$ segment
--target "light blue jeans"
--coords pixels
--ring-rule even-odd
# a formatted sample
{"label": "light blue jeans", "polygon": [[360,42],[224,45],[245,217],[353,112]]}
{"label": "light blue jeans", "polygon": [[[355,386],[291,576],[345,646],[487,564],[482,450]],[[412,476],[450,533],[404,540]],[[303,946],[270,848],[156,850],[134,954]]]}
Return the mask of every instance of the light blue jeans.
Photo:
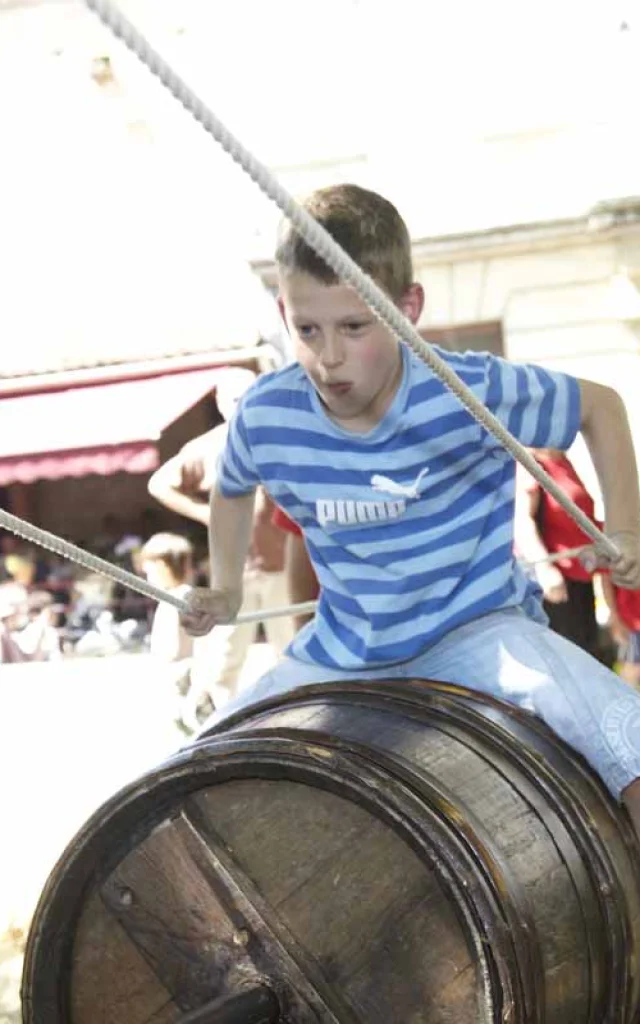
{"label": "light blue jeans", "polygon": [[509,609],[485,615],[449,632],[442,640],[416,658],[390,667],[352,671],[337,671],[287,657],[204,724],[204,730],[240,708],[304,685],[342,680],[416,678],[456,683],[511,703],[538,715],[553,731],[584,756],[615,797],[640,775],[640,695],[584,651],[516,609]]}

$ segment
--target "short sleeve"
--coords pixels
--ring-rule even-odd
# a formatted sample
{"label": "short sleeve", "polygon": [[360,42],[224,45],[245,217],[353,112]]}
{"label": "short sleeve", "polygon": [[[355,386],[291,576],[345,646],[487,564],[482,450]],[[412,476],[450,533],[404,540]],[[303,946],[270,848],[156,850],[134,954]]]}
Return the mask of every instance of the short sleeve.
{"label": "short sleeve", "polygon": [[217,480],[220,491],[224,497],[230,498],[243,496],[254,490],[260,483],[260,478],[256,468],[251,449],[246,421],[246,404],[242,399],[229,425],[226,443],[218,462]]}
{"label": "short sleeve", "polygon": [[[574,441],[580,426],[580,391],[577,379],[568,375],[532,365],[512,363],[499,357],[487,356],[486,363],[484,404],[522,445],[533,448],[554,448],[566,451]],[[500,443],[489,434],[487,443],[489,447],[500,447]]]}

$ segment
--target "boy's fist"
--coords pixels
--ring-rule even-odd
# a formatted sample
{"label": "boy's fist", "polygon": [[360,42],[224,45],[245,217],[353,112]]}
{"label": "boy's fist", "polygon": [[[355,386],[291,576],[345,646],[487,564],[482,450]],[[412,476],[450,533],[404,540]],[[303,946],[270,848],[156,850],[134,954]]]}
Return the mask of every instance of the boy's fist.
{"label": "boy's fist", "polygon": [[185,600],[189,606],[187,611],[180,613],[180,623],[189,635],[199,637],[208,634],[216,625],[232,623],[236,618],[242,602],[242,594],[230,591],[197,587],[190,590],[186,595]]}
{"label": "boy's fist", "polygon": [[585,551],[581,559],[588,571],[605,568],[609,570],[612,582],[619,587],[633,590],[640,589],[640,532],[613,532],[608,535],[610,539],[620,551],[620,555],[617,559],[613,559],[596,544]]}

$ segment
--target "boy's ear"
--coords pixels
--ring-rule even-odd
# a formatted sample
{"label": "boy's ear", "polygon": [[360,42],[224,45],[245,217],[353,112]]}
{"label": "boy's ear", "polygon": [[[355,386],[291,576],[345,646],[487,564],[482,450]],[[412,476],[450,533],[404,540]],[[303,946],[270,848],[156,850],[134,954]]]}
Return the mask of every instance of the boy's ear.
{"label": "boy's ear", "polygon": [[417,324],[423,311],[425,299],[424,290],[421,284],[414,282],[409,287],[398,304],[401,311],[413,325]]}
{"label": "boy's ear", "polygon": [[286,318],[284,302],[283,298],[279,295],[277,298],[277,306],[283,321],[288,331],[288,326]]}

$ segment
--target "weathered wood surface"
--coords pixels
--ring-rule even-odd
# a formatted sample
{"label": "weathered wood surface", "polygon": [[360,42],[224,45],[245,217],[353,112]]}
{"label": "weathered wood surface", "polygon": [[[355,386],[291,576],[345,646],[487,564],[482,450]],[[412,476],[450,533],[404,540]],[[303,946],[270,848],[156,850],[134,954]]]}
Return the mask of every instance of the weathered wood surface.
{"label": "weathered wood surface", "polygon": [[263,983],[272,988],[288,1024],[388,1024],[396,1021],[421,1024],[635,1024],[640,1010],[640,861],[630,826],[584,763],[531,717],[460,688],[418,682],[311,687],[242,714],[113,799],[92,819],[66,853],[47,886],[30,937],[23,984],[26,1024],[177,1024],[220,998],[229,1001]]}
{"label": "weathered wood surface", "polygon": [[281,1007],[273,992],[265,986],[259,985],[230,997],[216,1000],[184,1016],[178,1024],[277,1024],[281,1019]]}

